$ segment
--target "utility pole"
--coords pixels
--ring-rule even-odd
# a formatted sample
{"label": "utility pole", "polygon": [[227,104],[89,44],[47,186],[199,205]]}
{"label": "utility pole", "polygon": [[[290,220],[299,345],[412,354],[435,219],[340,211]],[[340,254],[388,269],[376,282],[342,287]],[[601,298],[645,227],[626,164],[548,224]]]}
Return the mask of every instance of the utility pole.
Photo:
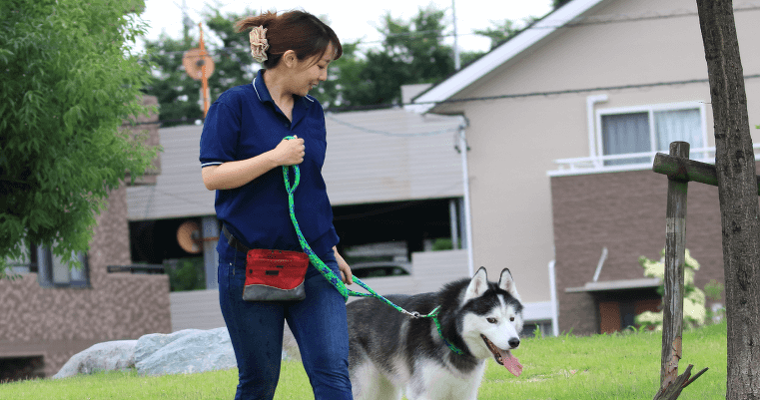
{"label": "utility pole", "polygon": [[456,71],[460,70],[461,66],[460,53],[459,54],[458,39],[457,22],[456,11],[455,0],[452,0],[452,14],[454,33],[454,57],[455,69]]}
{"label": "utility pole", "polygon": [[186,0],[182,0],[182,6],[181,6],[183,18],[182,17],[183,31],[183,38],[186,44],[189,40],[189,32],[192,21],[188,16],[187,9]]}

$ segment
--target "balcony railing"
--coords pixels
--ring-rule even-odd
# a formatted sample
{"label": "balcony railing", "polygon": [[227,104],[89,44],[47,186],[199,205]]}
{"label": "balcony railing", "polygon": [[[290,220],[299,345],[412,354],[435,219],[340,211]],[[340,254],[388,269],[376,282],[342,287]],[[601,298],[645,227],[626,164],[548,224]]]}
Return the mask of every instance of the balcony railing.
{"label": "balcony railing", "polygon": [[[658,152],[650,152],[632,153],[616,155],[560,159],[554,161],[558,168],[547,173],[550,177],[559,176],[628,171],[651,169],[655,156]],[[715,147],[708,147],[704,148],[691,149],[690,154],[690,159],[697,161],[714,164],[715,152]],[[755,157],[757,160],[760,150],[760,143],[755,143],[753,147],[755,151]]]}

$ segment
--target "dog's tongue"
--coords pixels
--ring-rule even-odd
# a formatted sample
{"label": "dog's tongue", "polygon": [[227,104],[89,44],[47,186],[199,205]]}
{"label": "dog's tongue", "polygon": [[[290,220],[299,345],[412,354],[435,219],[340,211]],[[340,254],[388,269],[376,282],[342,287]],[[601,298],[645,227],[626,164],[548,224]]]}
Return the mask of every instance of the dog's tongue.
{"label": "dog's tongue", "polygon": [[503,364],[506,369],[515,376],[520,376],[523,368],[518,359],[512,355],[510,351],[506,350],[500,350],[501,355]]}

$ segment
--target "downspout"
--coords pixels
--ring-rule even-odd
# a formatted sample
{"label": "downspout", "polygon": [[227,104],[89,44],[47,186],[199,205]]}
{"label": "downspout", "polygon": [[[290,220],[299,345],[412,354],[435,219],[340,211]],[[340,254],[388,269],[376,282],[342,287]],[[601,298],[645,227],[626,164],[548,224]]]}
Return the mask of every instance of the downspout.
{"label": "downspout", "polygon": [[558,315],[558,302],[556,288],[556,278],[555,265],[557,261],[553,260],[548,263],[550,284],[551,304],[552,322],[552,326],[553,336],[555,337],[559,336]]}
{"label": "downspout", "polygon": [[468,272],[470,277],[474,275],[474,262],[472,240],[472,225],[470,195],[469,181],[468,162],[467,156],[468,148],[466,137],[466,132],[467,122],[466,118],[462,116],[462,121],[459,127],[459,143],[458,145],[461,158],[463,177],[464,206],[463,211],[465,218],[463,245],[467,250]]}
{"label": "downspout", "polygon": [[594,110],[596,103],[605,102],[609,99],[605,93],[600,95],[587,96],[586,100],[587,106],[587,128],[589,143],[589,157],[594,158],[594,165],[597,169],[601,167],[599,160],[596,159],[597,154],[596,141],[597,143],[595,124],[596,120]]}

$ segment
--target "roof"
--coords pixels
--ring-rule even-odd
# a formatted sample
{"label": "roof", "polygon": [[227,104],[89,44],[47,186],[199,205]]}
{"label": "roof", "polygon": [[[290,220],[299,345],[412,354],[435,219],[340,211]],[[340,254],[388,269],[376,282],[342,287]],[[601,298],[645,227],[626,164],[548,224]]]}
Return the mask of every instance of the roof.
{"label": "roof", "polygon": [[663,282],[658,278],[643,278],[639,279],[619,280],[614,281],[588,282],[582,287],[573,287],[564,289],[567,293],[590,292],[613,291],[635,289],[656,288]]}
{"label": "roof", "polygon": [[[332,205],[341,205],[460,197],[464,194],[461,158],[455,147],[460,126],[464,123],[461,117],[415,114],[400,108],[382,110],[339,113],[328,113],[326,117],[328,148],[323,173]],[[202,181],[199,158],[199,148],[202,126],[189,125],[160,129],[162,169],[155,185],[127,188],[128,219],[132,221],[190,217],[214,215],[215,192],[207,190]]]}
{"label": "roof", "polygon": [[414,103],[420,106],[410,106],[415,112],[426,112],[433,108],[437,103],[448,100],[478,80],[564,26],[568,24],[604,0],[573,0],[554,11],[542,19],[491,51],[482,57],[459,71],[447,79],[436,85],[415,99]]}

